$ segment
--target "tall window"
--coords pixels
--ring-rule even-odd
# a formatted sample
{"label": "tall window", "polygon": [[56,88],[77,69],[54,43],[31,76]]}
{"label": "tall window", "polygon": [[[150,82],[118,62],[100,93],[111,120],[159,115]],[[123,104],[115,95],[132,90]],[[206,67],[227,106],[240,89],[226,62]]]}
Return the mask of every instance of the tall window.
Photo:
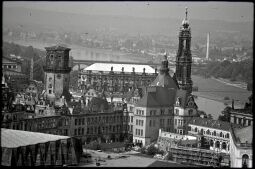
{"label": "tall window", "polygon": [[249,167],[248,164],[249,160],[249,156],[246,154],[245,153],[242,157],[242,167],[245,168]]}

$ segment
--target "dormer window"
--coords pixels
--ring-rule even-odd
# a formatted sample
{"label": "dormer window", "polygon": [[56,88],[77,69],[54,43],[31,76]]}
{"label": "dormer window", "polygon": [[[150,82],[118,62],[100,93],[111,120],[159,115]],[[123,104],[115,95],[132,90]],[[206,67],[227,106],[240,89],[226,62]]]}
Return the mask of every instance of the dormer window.
{"label": "dormer window", "polygon": [[189,107],[192,107],[193,106],[193,102],[191,100],[188,104]]}
{"label": "dormer window", "polygon": [[178,97],[176,102],[176,106],[180,106],[181,102],[181,98]]}

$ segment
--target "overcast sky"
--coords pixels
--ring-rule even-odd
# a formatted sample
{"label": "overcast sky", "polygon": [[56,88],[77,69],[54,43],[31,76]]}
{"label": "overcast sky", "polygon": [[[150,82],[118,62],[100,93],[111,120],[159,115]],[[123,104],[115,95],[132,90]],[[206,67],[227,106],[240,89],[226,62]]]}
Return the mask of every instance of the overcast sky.
{"label": "overcast sky", "polygon": [[253,21],[253,14],[254,10],[253,7],[253,3],[241,2],[185,2],[183,1],[171,2],[161,1],[163,2],[155,1],[150,1],[130,2],[126,1],[104,2],[83,2],[79,1],[75,2],[56,2],[40,2],[38,1],[18,2],[11,1],[13,2],[4,2],[3,7],[21,7],[54,11],[74,13],[85,14],[98,15],[96,14],[105,15],[114,15],[148,17],[159,17],[184,18],[185,7],[188,7],[189,17],[193,19],[210,20],[239,21]]}

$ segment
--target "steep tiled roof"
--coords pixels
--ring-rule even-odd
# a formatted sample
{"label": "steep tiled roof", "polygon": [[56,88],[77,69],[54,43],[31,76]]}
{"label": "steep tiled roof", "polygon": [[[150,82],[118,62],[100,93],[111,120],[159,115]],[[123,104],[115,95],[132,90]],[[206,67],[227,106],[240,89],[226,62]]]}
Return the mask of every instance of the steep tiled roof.
{"label": "steep tiled roof", "polygon": [[187,91],[185,90],[177,90],[176,93],[175,100],[176,102],[179,97],[180,101],[180,107],[185,107],[186,106],[187,98]]}
{"label": "steep tiled roof", "polygon": [[158,75],[155,80],[151,83],[151,86],[160,86],[170,88],[178,89],[178,87],[175,82],[171,77],[169,74],[158,74]]}
{"label": "steep tiled roof", "polygon": [[[199,126],[203,126],[205,127],[218,129],[226,131],[230,131],[231,129],[231,123],[223,121],[208,119],[209,118],[193,117],[189,120],[189,122],[187,123]],[[240,125],[235,125],[237,126],[233,126],[233,127],[237,127]]]}
{"label": "steep tiled roof", "polygon": [[175,94],[176,90],[162,87],[158,86],[150,86],[145,89],[146,91],[144,96],[140,99],[136,105],[138,107],[161,107],[172,106],[174,103]]}
{"label": "steep tiled roof", "polygon": [[103,110],[107,110],[109,108],[107,100],[95,97],[94,96],[91,100],[90,104],[89,105],[92,109],[92,107],[95,108],[99,108],[97,109],[103,108]]}

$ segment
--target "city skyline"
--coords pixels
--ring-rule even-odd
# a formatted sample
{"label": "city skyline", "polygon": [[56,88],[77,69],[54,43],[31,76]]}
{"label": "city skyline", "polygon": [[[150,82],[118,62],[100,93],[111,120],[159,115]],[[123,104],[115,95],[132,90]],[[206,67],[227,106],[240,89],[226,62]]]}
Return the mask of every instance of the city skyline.
{"label": "city skyline", "polygon": [[182,12],[185,7],[188,7],[190,12],[189,16],[194,19],[205,20],[218,20],[234,22],[253,22],[253,15],[254,11],[252,3],[244,2],[184,2],[186,1],[178,2],[162,2],[150,1],[128,2],[130,1],[118,2],[114,1],[114,2],[109,1],[105,2],[47,2],[43,1],[37,2],[14,2],[4,2],[3,5],[4,9],[7,7],[13,7],[33,9],[38,9],[42,10],[60,12],[78,14],[101,15],[124,16],[140,17],[157,18],[171,18],[182,19],[184,16],[183,12]]}

